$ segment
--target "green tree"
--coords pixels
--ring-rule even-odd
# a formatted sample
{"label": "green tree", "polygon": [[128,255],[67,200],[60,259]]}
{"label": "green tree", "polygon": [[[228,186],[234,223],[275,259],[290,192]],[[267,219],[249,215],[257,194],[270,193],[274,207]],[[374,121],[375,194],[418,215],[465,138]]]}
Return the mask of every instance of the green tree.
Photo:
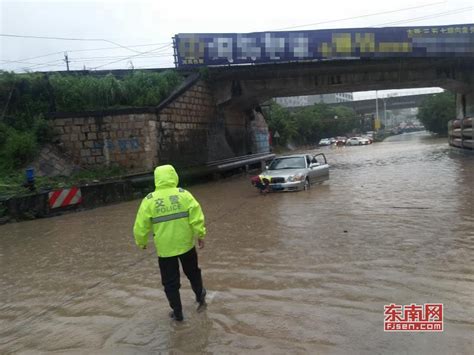
{"label": "green tree", "polygon": [[301,108],[292,113],[274,102],[273,102],[267,111],[265,116],[272,132],[278,131],[280,135],[279,144],[285,144],[290,140],[297,144],[316,144],[321,138],[347,134],[360,126],[360,120],[356,115],[352,109],[345,107],[334,107],[324,104],[314,104],[316,105]]}
{"label": "green tree", "polygon": [[272,101],[269,108],[265,112],[265,117],[268,124],[270,130],[273,135],[277,131],[281,137],[277,139],[279,145],[284,145],[297,136],[297,130],[289,111],[278,104]]}
{"label": "green tree", "polygon": [[290,122],[296,132],[293,136],[293,140],[298,144],[316,144],[321,138],[346,134],[359,125],[359,121],[355,118],[356,116],[352,109],[344,107],[338,107],[334,108],[325,104],[316,104],[312,106],[302,108],[294,112],[291,118]]}
{"label": "green tree", "polygon": [[21,168],[25,164],[35,157],[37,152],[37,141],[35,135],[31,132],[19,132],[13,129],[11,129],[0,154],[0,172],[8,173],[15,169]]}
{"label": "green tree", "polygon": [[456,113],[455,110],[455,97],[453,93],[446,91],[445,92],[431,96],[424,100],[422,104],[419,108],[417,118],[422,122],[426,129],[432,132],[443,136],[447,135],[448,128],[447,125],[448,121],[454,118]]}
{"label": "green tree", "polygon": [[27,130],[34,124],[36,115],[50,111],[52,107],[51,94],[51,88],[47,79],[43,74],[32,74],[18,75],[10,73],[0,73],[0,116],[2,114],[3,122],[14,128],[22,131]]}

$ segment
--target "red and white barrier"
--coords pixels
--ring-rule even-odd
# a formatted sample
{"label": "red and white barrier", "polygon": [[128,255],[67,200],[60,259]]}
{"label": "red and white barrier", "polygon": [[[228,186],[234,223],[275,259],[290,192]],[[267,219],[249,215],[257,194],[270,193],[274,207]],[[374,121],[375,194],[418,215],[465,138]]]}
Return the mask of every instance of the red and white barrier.
{"label": "red and white barrier", "polygon": [[82,201],[81,189],[77,187],[73,187],[68,189],[57,190],[49,192],[49,202],[50,208],[54,208],[65,207],[71,205],[80,204]]}

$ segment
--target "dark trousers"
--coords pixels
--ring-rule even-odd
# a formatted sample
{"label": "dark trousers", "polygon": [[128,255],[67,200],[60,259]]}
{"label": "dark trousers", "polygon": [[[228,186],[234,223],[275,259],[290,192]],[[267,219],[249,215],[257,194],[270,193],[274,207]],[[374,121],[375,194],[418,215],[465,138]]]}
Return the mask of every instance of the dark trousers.
{"label": "dark trousers", "polygon": [[179,261],[180,261],[184,272],[191,284],[191,286],[196,296],[197,301],[200,299],[203,288],[201,272],[198,266],[198,256],[195,248],[194,247],[189,251],[181,255],[170,257],[159,257],[158,259],[162,282],[169,303],[175,314],[179,314],[182,312],[182,308],[179,289],[180,287],[180,278]]}

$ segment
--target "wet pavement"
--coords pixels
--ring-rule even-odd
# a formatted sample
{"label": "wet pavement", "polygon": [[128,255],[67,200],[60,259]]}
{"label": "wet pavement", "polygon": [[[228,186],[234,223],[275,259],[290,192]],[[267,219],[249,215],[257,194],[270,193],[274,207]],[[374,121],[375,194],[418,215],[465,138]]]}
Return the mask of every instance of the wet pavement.
{"label": "wet pavement", "polygon": [[[472,354],[474,347],[474,155],[460,153],[448,147],[444,139],[434,139],[423,133],[400,135],[370,146],[322,149],[332,167],[330,180],[305,192],[258,195],[244,175],[188,188],[201,203],[207,219],[208,232],[206,248],[199,255],[209,299],[208,311],[196,313],[189,282],[183,278],[182,296],[186,320],[182,325],[168,319],[168,307],[161,287],[154,249],[143,251],[135,248],[130,234],[139,200],[46,219],[0,226],[0,353],[135,354],[163,352],[168,353],[369,353]],[[383,331],[384,304],[444,303],[444,333],[388,333]]]}

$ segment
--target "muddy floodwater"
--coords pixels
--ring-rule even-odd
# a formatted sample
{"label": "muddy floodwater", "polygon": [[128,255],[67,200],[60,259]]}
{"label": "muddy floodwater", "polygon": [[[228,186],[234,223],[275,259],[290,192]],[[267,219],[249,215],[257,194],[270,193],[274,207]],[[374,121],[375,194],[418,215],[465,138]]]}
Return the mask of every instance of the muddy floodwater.
{"label": "muddy floodwater", "polygon": [[[434,139],[425,133],[400,135],[370,146],[317,149],[326,154],[331,167],[330,180],[307,191],[259,195],[250,185],[248,175],[192,186],[188,188],[201,203],[207,219],[207,245],[199,254],[209,304],[206,312],[196,313],[192,292],[186,279],[181,279],[185,321],[177,325],[168,318],[168,306],[161,286],[154,249],[138,250],[133,243],[131,230],[139,200],[51,218],[0,226],[0,353],[122,354],[173,353],[249,353],[282,354],[294,353],[367,354],[371,353],[474,354],[474,154],[462,154],[447,146],[446,139]],[[444,331],[440,333],[384,333],[384,306],[391,303],[400,305],[438,303],[444,304]]]}

